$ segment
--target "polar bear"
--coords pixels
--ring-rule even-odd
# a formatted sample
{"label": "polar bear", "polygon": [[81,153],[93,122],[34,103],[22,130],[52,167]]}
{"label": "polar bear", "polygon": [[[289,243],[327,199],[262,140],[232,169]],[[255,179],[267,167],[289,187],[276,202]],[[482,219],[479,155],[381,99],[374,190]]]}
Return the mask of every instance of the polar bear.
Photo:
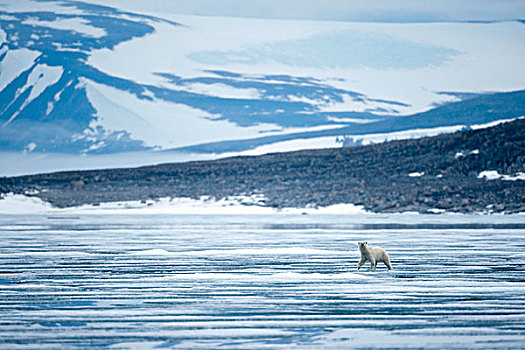
{"label": "polar bear", "polygon": [[359,270],[362,265],[368,260],[371,262],[370,270],[374,271],[378,262],[382,261],[387,266],[389,270],[392,270],[392,266],[390,262],[389,257],[385,250],[381,248],[377,247],[370,247],[367,242],[358,242],[359,247],[361,254],[361,259],[357,266]]}

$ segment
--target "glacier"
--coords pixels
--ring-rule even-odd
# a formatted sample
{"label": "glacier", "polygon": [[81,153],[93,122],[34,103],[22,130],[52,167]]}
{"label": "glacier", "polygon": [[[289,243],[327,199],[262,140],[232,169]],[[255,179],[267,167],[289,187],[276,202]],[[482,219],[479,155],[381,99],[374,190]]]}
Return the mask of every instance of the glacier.
{"label": "glacier", "polygon": [[525,108],[524,71],[519,69],[525,50],[523,39],[525,27],[521,21],[486,22],[388,23],[210,17],[148,12],[131,12],[86,1],[25,0],[4,2],[0,8],[0,152],[87,155],[139,152],[172,151],[174,160],[181,158],[176,153],[203,155],[208,158],[270,149],[279,151],[282,145],[302,148],[319,147],[319,142],[333,146],[334,140],[346,137],[373,139],[370,135],[410,132],[414,130],[450,130],[523,116]]}

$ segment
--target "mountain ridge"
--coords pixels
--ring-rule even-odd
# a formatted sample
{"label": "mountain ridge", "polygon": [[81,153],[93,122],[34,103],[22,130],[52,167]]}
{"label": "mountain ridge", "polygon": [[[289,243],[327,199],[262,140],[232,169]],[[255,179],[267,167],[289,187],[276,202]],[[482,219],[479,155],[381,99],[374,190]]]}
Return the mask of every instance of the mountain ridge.
{"label": "mountain ridge", "polygon": [[[325,206],[344,203],[359,205],[372,212],[396,212],[413,211],[424,213],[439,211],[466,213],[493,212],[517,213],[525,211],[525,182],[519,179],[525,171],[525,119],[520,119],[481,130],[471,130],[412,140],[402,140],[364,146],[277,153],[258,156],[228,158],[216,160],[169,164],[126,169],[63,172],[0,179],[0,193],[24,194],[38,197],[58,207],[66,207],[107,202],[134,200],[153,200],[166,197],[186,197],[198,199],[204,196],[218,199],[234,196],[265,196],[261,205],[278,208],[290,207]],[[493,180],[484,176],[488,170],[517,180],[507,182],[503,176]]]}

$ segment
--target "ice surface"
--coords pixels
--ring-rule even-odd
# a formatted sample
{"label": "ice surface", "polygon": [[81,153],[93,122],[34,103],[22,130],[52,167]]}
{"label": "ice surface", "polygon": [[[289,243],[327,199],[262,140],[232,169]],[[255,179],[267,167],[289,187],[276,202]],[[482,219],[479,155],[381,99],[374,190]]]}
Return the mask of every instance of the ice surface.
{"label": "ice surface", "polygon": [[[324,215],[136,215],[73,215],[60,213],[39,215],[0,215],[0,264],[7,267],[0,280],[0,297],[3,308],[0,347],[17,348],[73,348],[89,346],[121,348],[213,348],[330,349],[353,348],[521,349],[525,338],[521,330],[525,322],[523,299],[525,255],[522,248],[525,238],[523,216],[410,215],[342,216]],[[379,265],[376,272],[355,269],[360,256],[356,242],[364,240],[388,250],[394,270]]]}
{"label": "ice surface", "polygon": [[142,251],[136,251],[129,253],[133,255],[157,255],[188,256],[210,256],[217,255],[221,256],[228,255],[226,256],[245,255],[336,255],[347,254],[347,251],[338,251],[314,249],[307,249],[299,247],[291,247],[289,248],[271,248],[249,249],[240,249],[230,250],[226,249],[216,250],[206,250],[186,251],[170,252],[163,249],[153,249]]}

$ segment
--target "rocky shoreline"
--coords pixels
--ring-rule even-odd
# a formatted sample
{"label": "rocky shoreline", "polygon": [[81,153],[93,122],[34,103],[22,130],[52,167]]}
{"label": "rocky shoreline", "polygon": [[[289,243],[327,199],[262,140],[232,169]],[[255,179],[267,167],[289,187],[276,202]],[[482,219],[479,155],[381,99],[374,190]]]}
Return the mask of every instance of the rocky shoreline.
{"label": "rocky shoreline", "polygon": [[[0,193],[24,194],[38,197],[60,208],[89,204],[133,200],[148,200],[166,197],[187,197],[196,199],[206,195],[217,199],[233,196],[263,195],[262,205],[276,208],[291,207],[322,206],[344,203],[359,205],[372,212],[398,212],[413,211],[423,213],[442,211],[464,213],[484,212],[491,213],[512,213],[525,212],[525,181],[516,179],[517,175],[525,173],[525,118],[484,129],[472,130],[420,139],[397,141],[365,146],[278,153],[252,157],[236,157],[212,161],[166,164],[136,168],[64,172],[26,176],[0,178]],[[493,171],[485,177],[479,177],[487,171]],[[496,178],[498,174],[507,175],[507,178]]]}

